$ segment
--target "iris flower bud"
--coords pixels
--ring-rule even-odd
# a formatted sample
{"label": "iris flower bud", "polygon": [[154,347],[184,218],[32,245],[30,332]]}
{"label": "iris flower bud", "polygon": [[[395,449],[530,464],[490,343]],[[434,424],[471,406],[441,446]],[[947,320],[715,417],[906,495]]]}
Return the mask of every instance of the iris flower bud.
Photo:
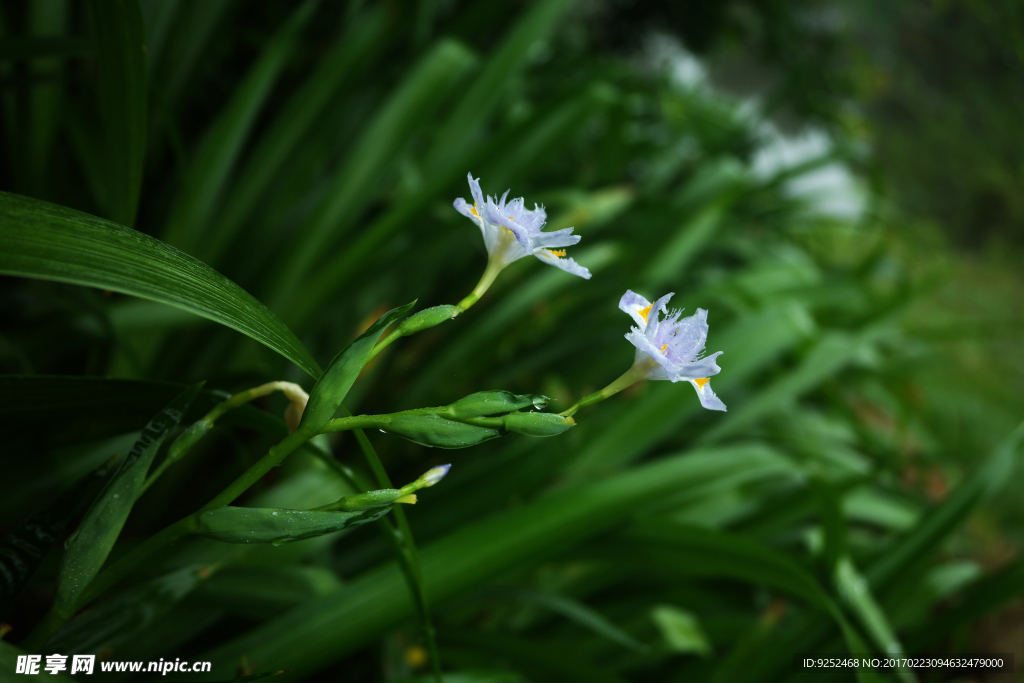
{"label": "iris flower bud", "polygon": [[408,336],[436,326],[456,316],[458,307],[451,305],[439,305],[416,312],[401,322],[397,327],[398,336]]}
{"label": "iris flower bud", "polygon": [[467,396],[448,406],[448,414],[454,417],[478,417],[504,414],[525,408],[531,407],[537,410],[545,409],[549,401],[548,397],[539,395],[516,395],[506,391],[481,391]]}
{"label": "iris flower bud", "polygon": [[561,434],[576,425],[572,417],[563,417],[557,414],[550,413],[522,412],[514,412],[507,415],[503,418],[504,427],[507,431],[535,437],[546,437]]}
{"label": "iris flower bud", "polygon": [[386,506],[354,511],[291,510],[226,506],[204,512],[195,517],[192,530],[194,534],[229,543],[271,543],[275,545],[314,537],[375,521],[385,515],[391,507]]}
{"label": "iris flower bud", "polygon": [[401,437],[423,446],[453,449],[468,447],[502,436],[500,425],[492,426],[480,426],[446,418],[436,413],[428,413],[415,410],[383,416],[380,428],[384,431]]}

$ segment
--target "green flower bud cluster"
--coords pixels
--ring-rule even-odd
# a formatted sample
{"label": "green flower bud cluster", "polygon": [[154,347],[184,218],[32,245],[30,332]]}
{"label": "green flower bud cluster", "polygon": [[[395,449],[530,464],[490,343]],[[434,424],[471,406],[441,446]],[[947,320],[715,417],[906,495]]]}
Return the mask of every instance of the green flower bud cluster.
{"label": "green flower bud cluster", "polygon": [[380,416],[377,425],[383,431],[397,435],[421,445],[444,448],[461,448],[475,445],[511,432],[540,437],[560,434],[575,425],[574,420],[554,414],[535,412],[547,406],[548,398],[536,395],[516,395],[506,391],[484,391],[472,394],[447,406],[418,409]]}

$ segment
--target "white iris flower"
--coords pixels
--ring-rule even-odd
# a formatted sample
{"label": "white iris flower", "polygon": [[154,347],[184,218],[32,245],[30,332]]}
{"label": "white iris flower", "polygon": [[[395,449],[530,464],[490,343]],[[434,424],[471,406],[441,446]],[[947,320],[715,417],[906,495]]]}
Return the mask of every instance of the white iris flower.
{"label": "white iris flower", "polygon": [[653,303],[628,289],[619,301],[619,308],[631,316],[637,324],[625,337],[637,348],[632,370],[643,378],[655,380],[688,381],[695,387],[702,406],[708,409],[725,411],[726,407],[710,388],[710,378],[721,371],[715,360],[723,352],[718,352],[705,356],[704,351],[708,332],[707,311],[699,308],[692,316],[681,318],[681,310],[668,311],[667,304],[673,294],[667,294]]}
{"label": "white iris flower", "polygon": [[454,208],[475,222],[481,230],[489,258],[489,270],[494,270],[493,275],[512,262],[530,255],[573,274],[587,279],[591,277],[590,271],[565,256],[565,247],[577,244],[581,238],[572,234],[573,227],[551,232],[542,232],[546,219],[544,208],[536,205],[534,209],[526,209],[523,197],[506,202],[508,191],[497,201],[488,195],[485,200],[478,179],[474,179],[470,172],[468,179],[473,199],[472,206],[460,197],[454,201]]}

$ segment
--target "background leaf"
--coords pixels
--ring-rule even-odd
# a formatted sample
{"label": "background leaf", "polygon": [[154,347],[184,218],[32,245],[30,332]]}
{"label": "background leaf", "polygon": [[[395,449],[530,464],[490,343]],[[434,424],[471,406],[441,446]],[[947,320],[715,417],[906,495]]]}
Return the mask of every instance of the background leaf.
{"label": "background leaf", "polygon": [[142,14],[138,0],[90,0],[87,5],[93,25],[99,70],[98,99],[102,124],[102,145],[107,184],[105,192],[108,216],[113,222],[128,226],[134,225],[143,179],[143,168],[147,137],[147,82],[146,49]]}

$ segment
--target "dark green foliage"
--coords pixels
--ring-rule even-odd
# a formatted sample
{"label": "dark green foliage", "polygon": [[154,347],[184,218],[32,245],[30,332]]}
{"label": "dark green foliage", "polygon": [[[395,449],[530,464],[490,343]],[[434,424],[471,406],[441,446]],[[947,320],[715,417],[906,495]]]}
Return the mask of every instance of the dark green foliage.
{"label": "dark green foliage", "polygon": [[66,526],[73,516],[96,495],[110,468],[102,467],[79,481],[50,506],[33,514],[0,540],[0,620],[5,616],[54,543],[60,539]]}
{"label": "dark green foliage", "polygon": [[117,468],[66,543],[57,579],[55,609],[63,615],[69,616],[74,614],[92,579],[98,574],[122,529],[135,501],[145,482],[151,463],[169,431],[178,425],[202,386],[196,385],[183,391],[144,427],[136,443],[118,463]]}

